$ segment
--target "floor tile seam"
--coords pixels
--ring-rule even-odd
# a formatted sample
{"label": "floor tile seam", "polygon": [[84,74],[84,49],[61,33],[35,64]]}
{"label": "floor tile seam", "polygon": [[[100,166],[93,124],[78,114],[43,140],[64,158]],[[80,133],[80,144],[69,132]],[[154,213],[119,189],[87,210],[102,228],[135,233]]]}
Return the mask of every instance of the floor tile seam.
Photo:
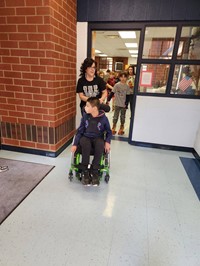
{"label": "floor tile seam", "polygon": [[170,212],[174,212],[174,209],[165,208],[159,207],[155,207],[149,206],[146,208],[150,209],[154,209],[158,211],[163,211]]}
{"label": "floor tile seam", "polygon": [[108,260],[107,265],[108,266],[110,265],[110,261],[112,248],[114,236],[114,234],[115,222],[113,226],[113,231],[112,235],[111,242],[109,250]]}
{"label": "floor tile seam", "polygon": [[181,225],[180,217],[178,215],[177,209],[176,212],[175,211],[177,219],[179,224],[181,236],[182,241],[184,250],[185,250],[184,259],[185,257],[186,261],[188,260],[186,255],[187,249],[185,242],[185,239],[183,231],[183,227]]}
{"label": "floor tile seam", "polygon": [[[88,243],[84,240],[86,239],[79,239],[79,243],[82,245],[86,245],[90,247],[91,247],[95,246],[96,249],[100,249],[102,250],[106,249],[106,251],[108,246],[109,248],[110,249],[111,249],[111,245],[112,239],[109,241],[110,243],[105,245],[104,242],[104,241],[103,239],[101,244],[98,243],[94,240],[91,242],[92,241],[88,239],[88,240],[90,243]],[[76,243],[77,239],[77,237],[74,237],[70,239],[73,240],[73,243]],[[109,250],[109,255],[110,253],[110,252]]]}
{"label": "floor tile seam", "polygon": [[147,237],[147,244],[148,248],[147,253],[147,258],[148,266],[151,264],[149,264],[150,262],[150,255],[149,246],[150,242],[149,235],[149,230],[148,223],[149,225],[148,220],[148,213],[147,198],[147,189],[145,189],[145,194],[146,208],[146,223]]}
{"label": "floor tile seam", "polygon": [[[147,259],[147,257],[145,256],[140,256],[136,254],[133,255],[141,258],[144,259],[144,258]],[[117,224],[115,221],[113,232],[115,232],[116,230],[115,231],[116,225]],[[112,245],[113,243],[114,239],[113,241],[114,237],[114,233],[113,234],[112,241]],[[110,265],[110,255],[109,257],[108,265]],[[112,246],[111,244],[110,254],[111,255]],[[146,207],[142,207],[145,209],[146,211]],[[141,208],[139,207],[138,207],[139,209]]]}
{"label": "floor tile seam", "polygon": [[[183,221],[182,223],[180,219],[179,213],[185,213],[185,211],[181,210],[179,211],[175,205],[175,210],[177,211],[175,211],[177,218],[178,222],[179,222],[181,234],[183,237],[183,239],[185,239],[184,234],[185,236],[183,229],[184,231],[183,226],[182,224],[185,223],[183,224],[188,224]],[[194,238],[199,240],[200,240],[200,238]],[[192,211],[193,213],[193,209],[191,212],[190,210],[190,215]],[[199,210],[194,210],[197,211]]]}

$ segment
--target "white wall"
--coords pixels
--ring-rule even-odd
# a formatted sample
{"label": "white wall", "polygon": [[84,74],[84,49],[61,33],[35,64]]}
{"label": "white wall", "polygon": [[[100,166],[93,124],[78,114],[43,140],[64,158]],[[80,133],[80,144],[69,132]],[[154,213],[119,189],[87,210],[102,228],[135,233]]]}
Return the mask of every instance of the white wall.
{"label": "white wall", "polygon": [[199,127],[197,132],[195,141],[194,148],[198,155],[200,156],[200,124],[199,122]]}
{"label": "white wall", "polygon": [[[77,66],[77,71],[76,69],[77,76],[77,80],[78,80],[80,73],[80,67],[82,63],[87,56],[87,46],[88,30],[87,32],[88,27],[88,23],[86,22],[77,22],[77,62],[76,60]],[[79,96],[77,94],[77,107],[76,112],[77,110],[76,121],[76,128],[79,126],[81,117],[80,108],[79,106],[80,102]]]}
{"label": "white wall", "polygon": [[129,57],[128,60],[128,65],[135,64],[137,64],[137,59],[132,57]]}
{"label": "white wall", "polygon": [[[200,121],[200,100],[190,99],[185,99],[153,97],[137,96],[133,130],[132,135],[132,141],[138,141],[150,143],[161,144],[185,147],[189,147],[194,148],[194,145]],[[195,145],[199,148],[200,143]]]}

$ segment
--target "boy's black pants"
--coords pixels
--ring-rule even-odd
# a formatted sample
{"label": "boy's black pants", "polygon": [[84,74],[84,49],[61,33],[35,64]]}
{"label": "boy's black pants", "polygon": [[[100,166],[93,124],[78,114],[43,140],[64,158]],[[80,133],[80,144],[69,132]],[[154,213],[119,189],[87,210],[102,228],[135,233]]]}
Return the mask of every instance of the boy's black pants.
{"label": "boy's black pants", "polygon": [[90,162],[90,156],[92,149],[94,153],[94,157],[92,163],[92,168],[97,170],[99,168],[101,157],[104,151],[104,140],[101,138],[94,138],[94,139],[83,136],[80,140],[80,144],[82,152],[82,166],[86,169],[88,165]]}

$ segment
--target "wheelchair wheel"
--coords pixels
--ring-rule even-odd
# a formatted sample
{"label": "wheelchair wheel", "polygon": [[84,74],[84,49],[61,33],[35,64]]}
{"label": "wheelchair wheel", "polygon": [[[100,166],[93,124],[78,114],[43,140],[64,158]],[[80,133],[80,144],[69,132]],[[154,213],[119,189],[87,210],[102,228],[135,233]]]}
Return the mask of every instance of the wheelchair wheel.
{"label": "wheelchair wheel", "polygon": [[81,172],[77,171],[76,173],[76,177],[80,182],[82,178],[81,177]]}
{"label": "wheelchair wheel", "polygon": [[71,182],[73,178],[73,172],[70,170],[68,177],[70,181]]}
{"label": "wheelchair wheel", "polygon": [[105,177],[105,182],[108,183],[110,178],[109,174],[106,174]]}
{"label": "wheelchair wheel", "polygon": [[110,168],[110,164],[111,150],[110,152],[105,154],[105,165],[109,168]]}

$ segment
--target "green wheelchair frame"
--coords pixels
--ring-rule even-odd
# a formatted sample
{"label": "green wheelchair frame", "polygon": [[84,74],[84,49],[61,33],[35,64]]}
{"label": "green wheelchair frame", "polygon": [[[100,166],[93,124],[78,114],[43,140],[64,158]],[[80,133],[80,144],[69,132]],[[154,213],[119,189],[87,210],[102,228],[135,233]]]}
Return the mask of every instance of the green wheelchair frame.
{"label": "green wheelchair frame", "polygon": [[[74,174],[78,180],[81,180],[81,169],[80,171],[79,166],[81,159],[81,154],[80,152],[76,152],[71,154],[71,164],[68,177],[69,177],[69,180],[72,181]],[[105,153],[103,154],[102,154],[100,162],[99,176],[99,180],[102,180],[103,176],[106,183],[108,183],[110,178],[109,172],[110,164],[110,153]],[[105,172],[105,177],[104,175]]]}

